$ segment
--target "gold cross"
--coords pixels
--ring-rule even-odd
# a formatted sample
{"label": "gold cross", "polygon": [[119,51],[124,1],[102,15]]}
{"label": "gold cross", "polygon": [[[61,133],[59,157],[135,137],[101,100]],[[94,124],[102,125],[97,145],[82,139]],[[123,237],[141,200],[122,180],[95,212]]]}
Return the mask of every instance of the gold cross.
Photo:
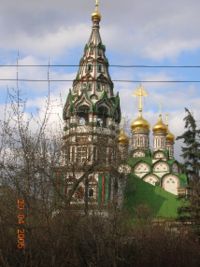
{"label": "gold cross", "polygon": [[96,6],[96,11],[98,11],[99,5],[99,0],[94,0],[96,1],[95,8]]}
{"label": "gold cross", "polygon": [[138,97],[138,109],[140,114],[141,114],[143,109],[143,105],[142,98],[148,96],[147,92],[146,91],[142,85],[139,85],[133,95],[137,97]]}

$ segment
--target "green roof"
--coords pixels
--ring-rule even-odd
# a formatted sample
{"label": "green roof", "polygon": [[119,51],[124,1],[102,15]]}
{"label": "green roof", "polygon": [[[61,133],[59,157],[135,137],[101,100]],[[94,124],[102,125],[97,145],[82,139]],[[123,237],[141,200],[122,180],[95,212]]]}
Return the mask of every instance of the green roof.
{"label": "green roof", "polygon": [[151,211],[154,218],[175,219],[179,216],[177,211],[182,205],[183,200],[172,194],[166,191],[159,186],[154,186],[136,177],[132,174],[130,174],[125,192],[125,199],[124,208],[130,211],[134,218],[135,212],[136,207],[144,204],[149,207]]}
{"label": "green roof", "polygon": [[174,159],[170,159],[166,161],[168,162],[167,163],[171,166],[174,165],[172,164],[176,162],[176,163],[178,162]]}
{"label": "green roof", "polygon": [[129,158],[127,163],[132,167],[134,167],[137,163],[142,162],[144,162],[151,166],[152,164],[152,158],[150,157],[140,157],[142,158],[136,157],[138,158]]}

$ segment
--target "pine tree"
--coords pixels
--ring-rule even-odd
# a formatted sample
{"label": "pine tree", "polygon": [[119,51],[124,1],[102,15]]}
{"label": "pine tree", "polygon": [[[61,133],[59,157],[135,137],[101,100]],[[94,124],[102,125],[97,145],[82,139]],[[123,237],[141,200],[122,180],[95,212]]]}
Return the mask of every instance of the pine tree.
{"label": "pine tree", "polygon": [[177,139],[183,139],[184,146],[182,148],[182,152],[183,152],[182,156],[185,162],[184,161],[185,170],[188,176],[189,188],[190,188],[189,201],[190,205],[189,206],[190,220],[194,223],[195,229],[200,238],[200,128],[199,130],[195,119],[191,112],[186,108],[185,109],[187,114],[184,119],[185,123],[185,131],[182,135],[177,137]]}
{"label": "pine tree", "polygon": [[183,139],[184,147],[183,145],[182,150],[183,154],[181,155],[184,159],[184,163],[185,169],[188,175],[189,180],[189,184],[191,182],[198,182],[198,181],[200,177],[200,129],[197,128],[197,124],[191,112],[186,108],[185,109],[185,110],[187,114],[184,119],[185,123],[185,127],[186,131],[180,136],[178,136],[176,140]]}

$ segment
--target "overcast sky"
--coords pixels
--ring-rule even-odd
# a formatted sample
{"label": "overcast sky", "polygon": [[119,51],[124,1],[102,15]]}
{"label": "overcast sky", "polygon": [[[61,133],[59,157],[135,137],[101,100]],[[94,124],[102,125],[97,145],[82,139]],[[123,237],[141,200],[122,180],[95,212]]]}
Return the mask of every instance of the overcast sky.
{"label": "overcast sky", "polygon": [[[111,0],[101,0],[100,7],[102,16],[101,27],[101,34],[103,42],[107,49],[106,53],[110,64],[139,65],[143,64],[150,65],[200,65],[200,14],[200,0],[170,0],[166,1],[154,0],[125,0],[121,1]],[[50,60],[50,64],[78,64],[91,31],[91,13],[94,8],[94,0],[14,0],[0,0],[0,64],[15,64],[19,50],[19,64],[47,64]],[[199,108],[200,102],[200,83],[143,83],[149,95],[145,100],[145,109],[144,116],[154,125],[158,117],[159,104],[162,104],[163,113],[169,113],[170,130],[176,135],[182,134],[183,128],[184,107],[190,108],[198,121],[200,114]],[[180,69],[154,68],[150,69],[126,68],[110,68],[110,72],[113,79],[143,80],[200,80],[200,69],[196,68],[190,69]],[[28,112],[38,108],[42,114],[41,108],[44,104],[48,86],[44,83],[19,83],[19,87],[27,101]],[[128,116],[131,120],[137,116],[136,101],[131,95],[138,84],[134,83],[115,83],[115,92],[119,91],[121,99],[122,112],[124,116]],[[64,103],[72,83],[51,83],[51,93],[54,106],[54,114],[62,112],[57,105],[61,98]],[[43,79],[47,78],[47,69],[41,68],[19,68],[19,78]],[[50,68],[50,79],[75,79],[77,68]],[[16,83],[5,81],[0,81],[0,111],[4,108],[7,88],[16,87]],[[0,78],[16,78],[16,72],[15,68],[0,67]],[[177,145],[177,154],[180,154],[180,145]]]}

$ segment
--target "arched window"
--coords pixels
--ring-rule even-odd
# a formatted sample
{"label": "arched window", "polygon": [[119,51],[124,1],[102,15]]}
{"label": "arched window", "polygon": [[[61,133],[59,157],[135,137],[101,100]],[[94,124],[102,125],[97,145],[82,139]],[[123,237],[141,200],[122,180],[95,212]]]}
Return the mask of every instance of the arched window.
{"label": "arched window", "polygon": [[97,126],[99,127],[103,127],[103,120],[101,118],[97,118]]}
{"label": "arched window", "polygon": [[86,123],[85,118],[81,117],[80,116],[79,123],[81,125],[85,125]]}
{"label": "arched window", "polygon": [[87,66],[87,70],[88,72],[92,72],[93,68],[92,64],[90,62]]}
{"label": "arched window", "polygon": [[102,65],[100,64],[98,64],[98,72],[101,73],[102,71]]}
{"label": "arched window", "polygon": [[101,84],[99,83],[97,83],[97,91],[101,91]]}
{"label": "arched window", "polygon": [[85,105],[79,107],[77,112],[78,120],[80,125],[84,125],[88,124],[88,117],[89,111],[89,107]]}
{"label": "arched window", "polygon": [[91,91],[92,89],[92,83],[88,83],[88,90]]}
{"label": "arched window", "polygon": [[88,192],[88,196],[91,197],[95,196],[94,195],[94,191],[91,187]]}
{"label": "arched window", "polygon": [[98,126],[106,127],[106,120],[108,116],[108,111],[107,107],[103,106],[100,106],[98,109],[98,116],[97,121],[101,122],[101,125]]}

